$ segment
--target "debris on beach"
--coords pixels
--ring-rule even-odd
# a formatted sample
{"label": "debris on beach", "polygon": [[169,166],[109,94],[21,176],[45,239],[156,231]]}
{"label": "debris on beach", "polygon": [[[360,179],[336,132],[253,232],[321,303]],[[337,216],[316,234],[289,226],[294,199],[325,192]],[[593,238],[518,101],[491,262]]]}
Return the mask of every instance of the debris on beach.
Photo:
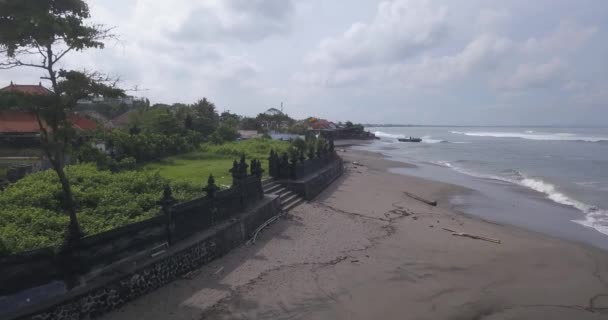
{"label": "debris on beach", "polygon": [[459,236],[466,237],[479,240],[482,240],[499,244],[501,244],[501,241],[497,239],[490,238],[471,234],[462,232],[458,232],[454,230],[446,228],[441,228],[452,233],[453,236]]}
{"label": "debris on beach", "polygon": [[422,202],[432,206],[437,206],[437,201],[434,201],[428,200],[418,196],[404,191],[403,193],[407,196]]}
{"label": "debris on beach", "polygon": [[201,269],[197,269],[192,271],[191,271],[182,276],[183,279],[191,280],[198,276],[201,272],[202,271]]}

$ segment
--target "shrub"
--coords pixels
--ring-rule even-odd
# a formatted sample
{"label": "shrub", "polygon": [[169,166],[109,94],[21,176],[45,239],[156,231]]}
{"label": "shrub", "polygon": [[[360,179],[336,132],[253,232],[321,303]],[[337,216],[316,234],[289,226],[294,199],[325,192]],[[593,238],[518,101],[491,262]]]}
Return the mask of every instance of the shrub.
{"label": "shrub", "polygon": [[104,141],[110,154],[105,154],[86,142],[78,148],[77,159],[82,162],[89,163],[89,162],[96,163],[99,168],[103,170],[110,169],[113,171],[120,170],[127,170],[135,167],[135,163],[140,164],[173,155],[190,152],[196,149],[200,143],[200,137],[198,133],[192,131],[188,131],[183,134],[175,134],[167,135],[152,133],[148,133],[130,134],[121,130],[114,130],[114,131],[99,134],[98,139]]}
{"label": "shrub", "polygon": [[235,141],[239,136],[239,134],[234,127],[227,125],[220,125],[210,137],[209,141],[214,144],[222,144],[222,143]]}
{"label": "shrub", "polygon": [[307,146],[306,141],[305,141],[299,137],[292,141],[292,146],[296,148],[298,152],[305,152]]}
{"label": "shrub", "polygon": [[[79,221],[85,234],[90,235],[109,230],[116,227],[150,218],[159,213],[158,201],[161,197],[164,186],[168,181],[154,172],[139,172],[131,171],[115,173],[105,170],[98,170],[93,164],[66,166],[66,172],[72,184],[72,189],[77,207]],[[0,241],[5,251],[12,253],[46,246],[59,244],[69,219],[62,211],[61,188],[56,175],[53,171],[45,171],[30,175],[10,186],[0,193]],[[178,200],[183,201],[202,195],[201,187],[182,182],[172,184],[174,195]],[[132,165],[133,159],[124,158],[121,165]]]}

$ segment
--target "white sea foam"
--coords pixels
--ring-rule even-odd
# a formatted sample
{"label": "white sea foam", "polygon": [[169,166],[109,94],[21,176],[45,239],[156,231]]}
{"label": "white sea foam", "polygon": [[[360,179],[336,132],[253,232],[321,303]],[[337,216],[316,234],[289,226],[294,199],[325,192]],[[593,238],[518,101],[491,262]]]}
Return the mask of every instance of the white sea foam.
{"label": "white sea foam", "polygon": [[448,141],[436,139],[432,139],[432,137],[430,136],[425,136],[421,137],[423,143],[428,143],[432,144],[437,143],[447,143]]}
{"label": "white sea foam", "polygon": [[[380,131],[375,131],[374,134],[378,137],[385,140],[394,140],[406,138],[409,138],[402,134],[393,134]],[[434,139],[430,136],[426,135],[428,136],[425,136],[421,137],[422,141],[422,143],[427,143],[431,144],[438,143],[442,143],[449,142],[444,140]]]}
{"label": "white sea foam", "polygon": [[458,167],[446,161],[436,161],[434,163],[444,167],[450,168],[461,173],[479,178],[495,180],[519,185],[533,190],[540,193],[544,194],[546,198],[556,203],[572,207],[580,211],[585,214],[584,219],[578,220],[573,220],[573,222],[592,228],[604,234],[608,235],[608,210],[598,208],[597,206],[590,205],[577,200],[570,197],[558,190],[556,186],[552,184],[537,178],[532,178],[527,176],[516,170],[513,169],[509,177],[503,176],[482,174]]}
{"label": "white sea foam", "polygon": [[509,138],[519,138],[529,140],[552,141],[576,141],[595,142],[608,141],[608,137],[590,136],[582,136],[570,133],[537,133],[537,132],[528,130],[523,133],[519,132],[471,132],[451,131],[451,133],[469,136],[482,137]]}
{"label": "white sea foam", "polygon": [[405,136],[400,134],[392,134],[380,131],[375,131],[374,134],[376,136],[382,139],[382,138],[396,140],[400,138],[405,138]]}

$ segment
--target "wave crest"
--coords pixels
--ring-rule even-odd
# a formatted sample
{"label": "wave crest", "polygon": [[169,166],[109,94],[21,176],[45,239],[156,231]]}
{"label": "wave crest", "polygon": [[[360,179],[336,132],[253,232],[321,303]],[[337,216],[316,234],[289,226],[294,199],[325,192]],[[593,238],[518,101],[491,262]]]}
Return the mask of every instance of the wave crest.
{"label": "wave crest", "polygon": [[400,134],[392,134],[380,131],[376,131],[375,130],[374,135],[381,138],[386,138],[396,140],[400,138],[405,138],[405,136]]}
{"label": "wave crest", "polygon": [[608,137],[585,136],[569,133],[539,133],[529,130],[524,133],[514,132],[471,132],[451,131],[452,134],[467,135],[465,136],[484,137],[507,138],[517,138],[529,140],[548,141],[573,141],[596,142],[604,142],[608,141]]}
{"label": "wave crest", "polygon": [[596,206],[587,204],[572,198],[563,193],[554,185],[541,179],[529,177],[517,170],[508,170],[504,172],[507,176],[501,176],[481,174],[458,167],[446,161],[436,161],[435,164],[452,169],[461,173],[479,178],[495,180],[505,182],[522,186],[540,193],[544,194],[546,198],[556,203],[572,207],[580,211],[585,214],[584,220],[573,220],[573,222],[592,228],[604,234],[608,235],[608,210],[601,209]]}

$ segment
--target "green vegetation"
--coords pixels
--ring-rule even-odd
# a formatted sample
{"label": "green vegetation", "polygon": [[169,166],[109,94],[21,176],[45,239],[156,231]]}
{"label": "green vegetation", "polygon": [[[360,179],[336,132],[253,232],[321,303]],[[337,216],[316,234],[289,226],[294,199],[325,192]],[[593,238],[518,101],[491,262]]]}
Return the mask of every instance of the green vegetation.
{"label": "green vegetation", "polygon": [[243,152],[248,160],[255,159],[261,160],[263,169],[267,170],[267,159],[271,149],[281,152],[287,151],[289,147],[289,143],[281,141],[276,141],[265,139],[253,139],[242,141],[232,142],[221,145],[202,144],[199,151],[168,158],[160,162],[148,164],[144,168],[145,171],[156,170],[163,177],[175,181],[184,181],[190,183],[202,184],[207,178],[209,174],[213,174],[218,185],[226,187],[231,184],[232,178],[229,172],[232,166],[233,160],[237,159]]}
{"label": "green vegetation", "polygon": [[[40,137],[47,159],[56,173],[62,188],[62,211],[68,214],[70,218],[69,231],[66,235],[66,244],[71,247],[82,235],[77,218],[77,206],[64,168],[68,162],[66,158],[76,132],[71,126],[70,115],[81,99],[93,96],[116,97],[124,96],[124,91],[115,87],[117,83],[93,70],[79,71],[65,69],[67,53],[89,49],[100,49],[104,47],[104,40],[112,38],[111,29],[99,24],[90,22],[90,13],[87,3],[81,0],[62,1],[42,0],[34,2],[17,0],[0,1],[0,65],[2,69],[21,68],[34,68],[44,72],[42,78],[50,82],[51,88],[47,94],[6,93],[9,97],[3,98],[4,102],[14,100],[10,105],[20,110],[34,113],[39,121],[41,132]],[[42,123],[46,123],[46,128],[42,129]]]}
{"label": "green vegetation", "polygon": [[[78,208],[78,219],[85,235],[91,235],[152,217],[158,214],[160,209],[158,202],[161,198],[164,185],[170,182],[153,172],[140,172],[132,171],[113,174],[109,171],[100,171],[93,164],[66,166],[66,173],[70,179],[75,203]],[[13,253],[61,243],[69,217],[63,213],[62,190],[56,174],[51,170],[30,175],[10,186],[0,194],[0,250],[4,249],[5,253]],[[198,185],[179,182],[171,182],[174,197],[181,201],[189,200],[202,194],[203,180]]]}

